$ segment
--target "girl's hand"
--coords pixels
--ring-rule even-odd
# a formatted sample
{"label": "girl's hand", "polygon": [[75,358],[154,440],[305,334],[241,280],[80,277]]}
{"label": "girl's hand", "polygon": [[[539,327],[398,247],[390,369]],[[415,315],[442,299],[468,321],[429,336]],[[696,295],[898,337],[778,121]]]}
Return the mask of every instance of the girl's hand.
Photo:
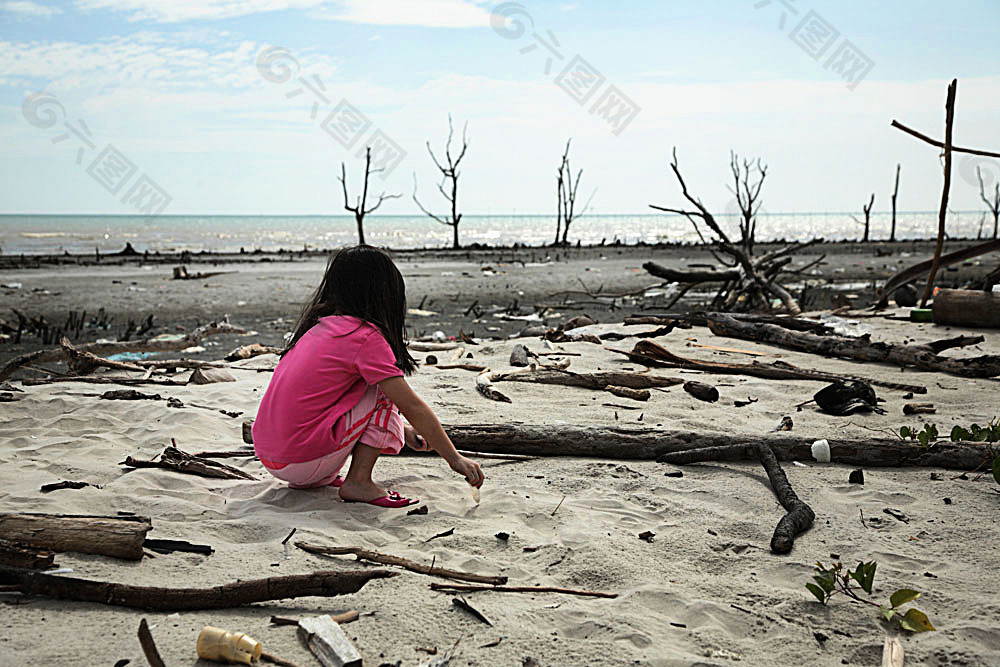
{"label": "girl's hand", "polygon": [[404,424],[404,444],[415,451],[429,451],[430,447],[422,436],[419,435],[413,427],[407,424]]}
{"label": "girl's hand", "polygon": [[460,456],[449,464],[453,471],[465,477],[469,484],[477,488],[482,486],[485,476],[479,464],[463,456]]}

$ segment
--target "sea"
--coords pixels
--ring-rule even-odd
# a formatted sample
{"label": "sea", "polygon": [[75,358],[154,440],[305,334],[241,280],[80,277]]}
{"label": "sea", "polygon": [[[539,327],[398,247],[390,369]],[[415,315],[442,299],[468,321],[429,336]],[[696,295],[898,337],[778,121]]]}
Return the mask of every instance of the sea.
{"label": "sea", "polygon": [[[113,215],[26,215],[0,214],[0,255],[60,254],[108,253],[119,251],[129,242],[138,252],[241,252],[337,248],[358,242],[356,224],[351,216],[213,216],[164,215],[153,217]],[[590,245],[605,243],[695,243],[700,239],[691,223],[682,216],[661,214],[594,215],[577,218],[570,227],[569,242]],[[555,238],[555,215],[466,215],[459,225],[459,243],[498,246],[551,244]],[[768,213],[758,216],[757,241],[825,239],[830,241],[860,239],[864,228],[847,213]],[[370,216],[365,222],[365,240],[369,244],[396,249],[451,247],[453,229],[423,216]],[[926,239],[936,236],[938,212],[897,212],[897,240]],[[979,212],[949,212],[948,231],[950,238],[978,238],[993,234]],[[888,239],[891,218],[889,213],[872,214],[870,233],[871,240]],[[718,214],[717,219],[726,232],[738,236],[736,214]]]}

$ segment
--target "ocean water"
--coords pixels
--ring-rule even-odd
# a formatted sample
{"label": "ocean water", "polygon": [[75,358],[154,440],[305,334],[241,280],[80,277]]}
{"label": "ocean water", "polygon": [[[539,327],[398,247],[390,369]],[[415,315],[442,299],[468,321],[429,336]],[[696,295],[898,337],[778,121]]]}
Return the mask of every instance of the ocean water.
{"label": "ocean water", "polygon": [[[103,253],[119,251],[129,241],[137,251],[201,251],[232,252],[260,250],[269,251],[333,248],[357,242],[356,227],[353,217],[341,216],[161,216],[149,219],[136,216],[106,216],[0,215],[0,253],[11,254],[93,253],[96,247]],[[596,244],[618,240],[624,243],[695,242],[699,240],[690,222],[681,216],[649,214],[629,215],[588,215],[573,222],[569,241]],[[467,215],[459,226],[461,244],[511,245],[518,243],[536,246],[553,242],[555,234],[555,217],[550,215]],[[759,216],[757,240],[804,240],[820,237],[830,240],[860,239],[862,228],[848,213],[770,213]],[[423,216],[371,216],[365,223],[366,242],[395,249],[450,247],[452,229]],[[932,238],[937,232],[937,212],[901,212],[897,214],[897,239]],[[980,228],[981,213],[957,212],[949,214],[948,228],[950,237],[976,238]],[[889,236],[890,213],[872,215],[871,238],[875,241]],[[736,236],[737,218],[729,213],[716,217],[727,232]],[[993,232],[984,226],[983,234]]]}

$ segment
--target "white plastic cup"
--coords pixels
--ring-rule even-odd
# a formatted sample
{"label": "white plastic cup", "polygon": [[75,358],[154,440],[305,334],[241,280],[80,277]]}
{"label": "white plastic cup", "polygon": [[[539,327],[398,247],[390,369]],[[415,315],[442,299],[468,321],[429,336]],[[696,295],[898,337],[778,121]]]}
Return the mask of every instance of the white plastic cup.
{"label": "white plastic cup", "polygon": [[814,459],[818,462],[823,463],[827,463],[831,462],[831,453],[829,443],[825,438],[812,443],[811,448],[811,452]]}

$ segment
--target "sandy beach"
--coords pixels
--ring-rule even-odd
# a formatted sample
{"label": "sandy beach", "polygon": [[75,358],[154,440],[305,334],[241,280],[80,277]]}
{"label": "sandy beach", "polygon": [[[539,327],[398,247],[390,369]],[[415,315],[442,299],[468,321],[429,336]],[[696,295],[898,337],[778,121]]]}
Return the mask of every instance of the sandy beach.
{"label": "sandy beach", "polygon": [[[477,505],[467,485],[435,457],[407,456],[383,459],[375,468],[378,478],[429,508],[425,515],[340,503],[334,490],[294,491],[269,476],[255,459],[227,459],[254,480],[215,480],[158,469],[127,470],[118,464],[128,456],[149,460],[173,440],[186,452],[239,449],[243,419],[253,417],[277,357],[266,355],[231,364],[236,383],[135,387],[158,400],[114,401],[97,398],[109,387],[71,382],[20,387],[17,402],[3,404],[0,431],[0,511],[99,515],[129,512],[152,517],[151,536],[212,545],[213,554],[152,554],[138,563],[72,553],[57,554],[58,567],[71,568],[73,577],[141,585],[206,587],[262,577],[371,567],[348,557],[312,556],[293,542],[360,547],[454,569],[509,577],[509,585],[566,587],[618,594],[613,600],[543,593],[475,592],[461,595],[493,623],[488,626],[452,604],[453,594],[429,589],[444,580],[406,571],[347,596],[276,601],[227,610],[168,614],[0,593],[6,612],[0,639],[0,665],[144,664],[135,629],[145,617],[167,664],[197,664],[194,639],[205,624],[248,633],[274,654],[301,665],[316,664],[292,628],[269,625],[271,615],[297,618],[356,609],[362,618],[343,628],[370,665],[417,665],[447,655],[453,665],[715,665],[878,665],[887,628],[874,608],[838,596],[822,607],[805,589],[815,563],[878,561],[873,600],[882,602],[896,588],[914,588],[937,631],[901,637],[909,665],[985,665],[1000,662],[1000,633],[993,622],[1000,610],[990,594],[999,488],[990,476],[933,468],[869,468],[863,485],[847,483],[851,465],[783,461],[791,485],[816,512],[815,523],[783,557],[769,552],[770,534],[783,513],[759,464],[743,462],[674,466],[655,462],[557,456],[522,461],[480,460],[488,477]],[[783,361],[804,368],[926,386],[937,414],[903,417],[904,391],[875,387],[887,414],[827,415],[805,402],[825,384],[654,368],[653,374],[712,383],[722,395],[717,403],[701,403],[678,386],[654,391],[646,403],[587,389],[516,382],[496,383],[512,403],[493,402],[475,392],[475,372],[422,366],[411,382],[446,425],[506,424],[675,430],[748,437],[772,435],[786,414],[795,424],[786,435],[809,443],[820,438],[878,439],[906,424],[934,423],[944,435],[955,425],[984,424],[997,415],[997,382],[817,356],[718,336],[697,325],[652,339],[678,356],[735,363]],[[462,361],[505,371],[515,342],[537,352],[547,349],[539,338],[507,339],[533,321],[460,313],[477,300],[487,308],[519,298],[521,316],[543,311],[547,325],[587,311],[602,322],[573,333],[639,333],[656,327],[620,324],[624,315],[656,306],[655,297],[608,307],[534,309],[557,293],[586,285],[607,294],[639,291],[658,282],[639,268],[647,258],[684,267],[700,257],[692,250],[613,252],[593,249],[567,261],[503,261],[504,252],[463,259],[402,258],[410,304],[441,315],[411,315],[411,333],[474,331],[480,345],[466,345]],[[156,312],[163,331],[188,328],[223,314],[255,333],[214,338],[192,357],[217,360],[237,344],[281,342],[323,263],[313,260],[219,266],[230,273],[203,281],[170,281],[165,266],[57,267],[5,271],[0,282],[23,285],[4,294],[13,307],[54,314],[113,303],[118,314]],[[878,340],[918,344],[966,333],[984,334],[984,343],[945,353],[957,357],[1000,353],[1000,334],[879,318],[854,319]],[[646,369],[604,348],[629,349],[639,338],[616,341],[555,343],[575,372]],[[897,261],[864,249],[829,256],[860,280]],[[65,479],[96,485],[41,494],[39,486]],[[4,345],[4,360],[32,343]],[[182,400],[184,408],[167,407],[167,397]]]}

